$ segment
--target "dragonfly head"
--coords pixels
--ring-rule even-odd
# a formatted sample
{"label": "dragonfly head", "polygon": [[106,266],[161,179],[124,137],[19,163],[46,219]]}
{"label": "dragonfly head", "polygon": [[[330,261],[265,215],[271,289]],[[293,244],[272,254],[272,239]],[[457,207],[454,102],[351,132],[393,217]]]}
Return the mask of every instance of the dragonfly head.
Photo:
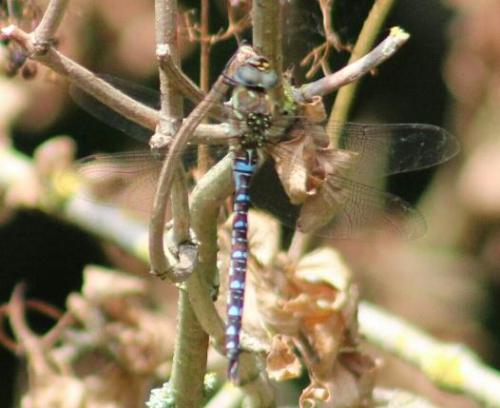
{"label": "dragonfly head", "polygon": [[247,88],[263,91],[273,88],[277,83],[277,74],[271,67],[268,59],[262,56],[255,56],[250,58],[241,66],[237,69],[232,79],[236,83]]}

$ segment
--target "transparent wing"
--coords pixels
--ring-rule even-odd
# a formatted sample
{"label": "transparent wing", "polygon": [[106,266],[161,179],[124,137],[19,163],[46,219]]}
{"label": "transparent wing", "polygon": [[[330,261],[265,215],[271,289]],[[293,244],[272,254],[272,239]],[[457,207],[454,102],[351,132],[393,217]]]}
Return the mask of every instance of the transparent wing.
{"label": "transparent wing", "polygon": [[110,154],[96,154],[77,161],[75,168],[81,180],[83,187],[83,198],[92,201],[98,201],[126,208],[134,212],[147,213],[151,210],[157,182],[162,163],[148,151],[135,151]]}
{"label": "transparent wing", "polygon": [[[87,200],[103,202],[129,209],[135,212],[148,213],[151,209],[164,156],[159,157],[154,155],[148,150],[134,151],[106,154],[97,154],[86,157],[76,162],[74,168],[79,176],[85,191],[83,198]],[[189,145],[184,153],[179,157],[180,161],[187,170],[195,168],[197,164],[198,152],[198,145]],[[227,153],[227,146],[210,146],[208,153],[208,161],[215,162]]]}
{"label": "transparent wing", "polygon": [[292,205],[289,201],[271,164],[265,164],[256,175],[250,194],[254,205],[276,216],[283,224],[307,233],[312,233],[317,236],[335,239],[359,239],[368,238],[374,231],[387,230],[405,239],[415,239],[423,235],[426,230],[425,220],[421,213],[410,204],[397,196],[354,181],[343,177],[331,176],[328,183],[323,186],[320,194],[302,206]]}
{"label": "transparent wing", "polygon": [[340,135],[340,148],[360,153],[359,164],[356,171],[361,174],[371,174],[373,160],[386,160],[385,166],[380,171],[379,175],[388,175],[424,169],[439,164],[448,160],[459,152],[460,147],[457,139],[443,128],[427,124],[380,124],[374,125],[351,123],[334,125],[334,132]]}
{"label": "transparent wing", "polygon": [[[377,176],[382,176],[424,169],[445,162],[458,153],[460,149],[457,139],[443,128],[434,125],[413,123],[403,124],[364,124],[348,122],[341,124],[334,124],[332,128],[333,134],[338,135],[341,148],[359,153],[358,163],[355,172],[360,175],[372,175],[375,167]],[[70,93],[76,103],[89,113],[106,123],[141,141],[147,141],[153,132],[127,119],[77,87],[72,87]],[[103,79],[140,102],[155,108],[159,108],[159,92],[118,78],[107,75],[101,75]],[[293,123],[306,120],[306,118],[297,116],[290,116],[281,130],[278,126],[274,133],[281,134],[284,139],[293,128]],[[325,129],[321,126],[315,126],[307,129],[310,137],[317,138],[327,138]],[[230,114],[231,110],[223,107],[222,102],[217,105],[234,121],[238,120]],[[374,161],[382,161],[382,166],[374,166]],[[219,119],[225,115],[218,111],[216,115]],[[215,96],[222,101],[222,95]],[[283,152],[284,157],[288,154]]]}
{"label": "transparent wing", "polygon": [[[333,177],[329,184],[324,186],[325,204],[326,210],[330,209],[333,216],[330,220],[326,219],[325,225],[319,227],[319,235],[338,239],[353,238],[359,239],[369,236],[373,231],[382,230],[386,231],[409,240],[421,237],[426,231],[425,219],[418,210],[400,197],[342,177]],[[307,232],[309,228],[305,228],[306,221],[301,221],[305,216],[309,216],[308,212],[317,210],[312,204],[310,210],[303,206],[297,228]],[[337,188],[342,188],[343,200],[337,201],[338,193]]]}
{"label": "transparent wing", "polygon": [[[82,89],[72,84],[69,89],[69,93],[74,102],[84,110],[102,122],[121,131],[127,135],[141,142],[147,143],[153,132],[152,130],[144,127],[128,119],[87,93]],[[112,85],[137,101],[153,108],[159,109],[159,92],[122,79],[107,75],[99,75],[99,77]]]}

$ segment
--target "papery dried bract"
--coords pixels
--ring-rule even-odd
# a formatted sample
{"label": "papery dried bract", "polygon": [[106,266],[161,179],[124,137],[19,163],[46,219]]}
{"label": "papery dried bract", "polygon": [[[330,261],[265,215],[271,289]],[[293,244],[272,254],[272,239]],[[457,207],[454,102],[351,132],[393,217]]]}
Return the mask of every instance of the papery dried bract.
{"label": "papery dried bract", "polygon": [[[326,406],[335,406],[332,401],[355,401],[354,406],[370,396],[372,384],[364,379],[371,377],[374,364],[361,365],[346,364],[344,357],[346,352],[360,359],[363,355],[356,351],[357,343],[357,324],[356,317],[358,296],[356,287],[352,285],[349,272],[339,255],[333,250],[325,248],[305,256],[296,266],[283,264],[280,269],[275,269],[272,274],[264,274],[256,293],[259,310],[268,330],[276,335],[273,339],[269,356],[267,369],[270,376],[275,379],[286,379],[295,374],[295,359],[289,355],[290,351],[289,341],[299,351],[312,381],[311,385],[304,390],[301,399],[302,407],[312,401],[325,401]],[[359,360],[351,357],[350,362]]]}
{"label": "papery dried bract", "polygon": [[[338,176],[347,176],[357,161],[358,153],[340,149],[331,146],[328,136],[320,123],[324,118],[322,99],[316,99],[300,107],[300,111],[304,113],[304,119],[298,120],[289,131],[289,140],[280,143],[276,146],[268,149],[276,164],[276,170],[283,186],[292,204],[303,204],[303,206],[299,220],[301,230],[307,232],[318,228],[328,223],[338,211],[345,199],[346,191],[339,181]],[[326,183],[328,190],[324,188]]]}
{"label": "papery dried bract", "polygon": [[272,340],[271,351],[268,355],[266,361],[266,367],[270,378],[279,381],[283,381],[295,378],[301,375],[302,369],[301,363],[298,358],[294,353],[289,341],[287,341],[281,336],[275,336]]}

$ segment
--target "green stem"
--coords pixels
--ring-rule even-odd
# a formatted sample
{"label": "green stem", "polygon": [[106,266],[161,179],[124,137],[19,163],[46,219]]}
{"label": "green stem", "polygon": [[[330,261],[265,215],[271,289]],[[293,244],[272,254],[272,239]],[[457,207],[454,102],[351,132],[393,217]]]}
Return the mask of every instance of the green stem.
{"label": "green stem", "polygon": [[178,304],[178,319],[176,331],[176,338],[173,362],[172,376],[170,381],[175,398],[175,407],[200,407],[203,399],[203,389],[204,385],[203,381],[206,370],[206,365],[208,346],[208,336],[199,323],[191,305],[189,300],[189,296],[186,290],[180,290]]}
{"label": "green stem", "polygon": [[[360,58],[369,52],[374,43],[382,25],[396,0],[376,0],[365,22],[349,59],[349,64]],[[336,145],[338,142],[339,133],[336,132],[335,123],[346,121],[350,112],[359,84],[359,80],[352,83],[341,88],[338,93],[330,115],[326,130],[333,144]]]}
{"label": "green stem", "polygon": [[[175,406],[180,407],[196,407],[201,406],[202,400],[208,348],[208,334],[202,329],[190,304],[188,293],[182,289],[179,293],[177,317],[178,316],[172,372],[170,382],[175,398]],[[156,132],[161,136],[172,137],[177,131],[183,115],[183,100],[160,63],[159,69],[160,87],[162,99],[159,124]],[[176,25],[178,13],[177,0],[155,0],[155,11],[156,37],[157,49],[167,46],[174,64],[180,65],[177,40],[177,29]],[[189,240],[189,219],[188,200],[184,172],[179,163],[175,166],[171,166],[171,171],[175,176],[175,181],[172,185],[172,207],[174,240],[176,245]],[[158,270],[158,264],[167,269],[169,266],[163,251],[163,232],[155,245],[150,245],[151,251],[151,262],[153,270]],[[158,213],[153,213],[151,224],[158,220],[155,226],[163,231],[165,223],[164,206],[163,213],[159,218]],[[169,197],[165,195],[161,198],[166,202]],[[160,191],[163,179],[159,179]]]}
{"label": "green stem", "polygon": [[423,331],[400,318],[368,303],[364,302],[360,304],[358,317],[360,331],[368,341],[396,355],[406,361],[416,366],[437,386],[469,395],[482,402],[485,406],[496,407],[500,406],[500,373],[484,365],[474,353],[463,345],[441,342],[433,338]]}
{"label": "green stem", "polygon": [[272,67],[278,76],[278,86],[272,91],[276,100],[280,101],[283,93],[282,82],[283,62],[282,39],[282,7],[279,1],[273,0],[260,0],[252,2],[253,34],[253,46],[258,53],[269,59]]}

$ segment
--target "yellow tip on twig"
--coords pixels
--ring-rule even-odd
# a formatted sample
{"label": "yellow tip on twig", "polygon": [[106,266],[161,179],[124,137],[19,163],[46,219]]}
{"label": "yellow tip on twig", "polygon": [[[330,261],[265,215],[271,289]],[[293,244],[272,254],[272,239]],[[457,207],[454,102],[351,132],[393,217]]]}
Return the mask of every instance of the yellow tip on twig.
{"label": "yellow tip on twig", "polygon": [[398,26],[397,26],[390,28],[390,35],[393,36],[398,37],[402,40],[405,41],[409,39],[410,35],[410,34],[405,31],[405,30]]}

